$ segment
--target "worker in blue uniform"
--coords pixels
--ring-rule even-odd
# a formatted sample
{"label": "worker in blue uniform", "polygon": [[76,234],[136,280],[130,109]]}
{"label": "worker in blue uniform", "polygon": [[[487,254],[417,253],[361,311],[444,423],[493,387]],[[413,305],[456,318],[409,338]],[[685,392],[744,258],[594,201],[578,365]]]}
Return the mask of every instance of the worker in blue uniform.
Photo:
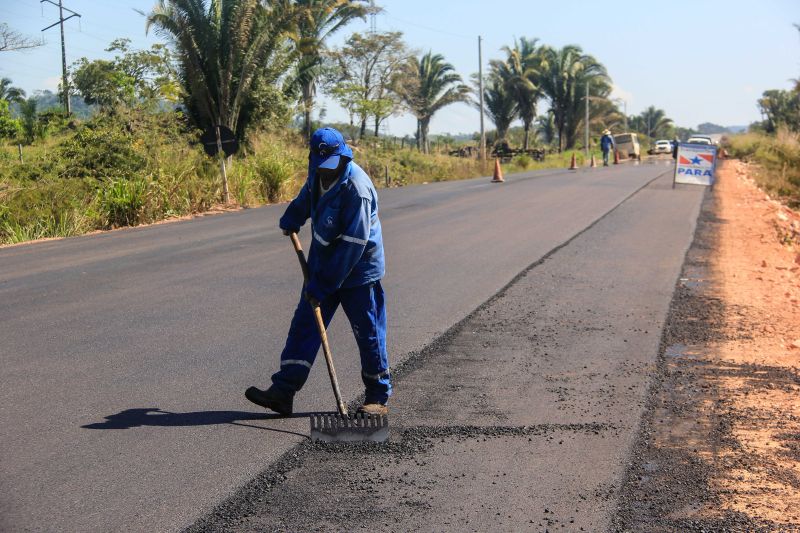
{"label": "worker in blue uniform", "polygon": [[371,179],[353,160],[353,153],[340,132],[332,128],[320,128],[311,138],[307,181],[293,201],[288,206],[279,224],[285,235],[298,231],[310,218],[312,238],[308,256],[309,279],[293,317],[284,350],[281,355],[280,370],[272,376],[272,385],[265,391],[251,386],[245,394],[249,401],[284,415],[292,414],[294,394],[301,389],[307,379],[321,344],[321,339],[315,323],[313,308],[319,305],[326,328],[340,304],[351,325],[360,353],[362,378],[365,388],[365,400],[359,411],[376,415],[388,414],[387,403],[392,391],[386,343],[386,314],[381,280],[385,270],[381,226],[378,216],[378,196]]}
{"label": "worker in blue uniform", "polygon": [[603,131],[602,136],[600,140],[600,144],[603,157],[603,165],[608,167],[609,161],[609,155],[610,151],[615,149],[615,142],[610,130],[607,129]]}

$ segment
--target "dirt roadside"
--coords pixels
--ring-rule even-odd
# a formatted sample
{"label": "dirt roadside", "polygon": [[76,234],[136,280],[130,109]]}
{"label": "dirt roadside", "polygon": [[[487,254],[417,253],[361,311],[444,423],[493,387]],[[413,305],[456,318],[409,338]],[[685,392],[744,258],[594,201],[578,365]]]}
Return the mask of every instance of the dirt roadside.
{"label": "dirt roadside", "polygon": [[800,217],[765,196],[748,177],[748,166],[736,161],[726,161],[721,168],[718,185],[705,201],[693,245],[690,250],[673,301],[663,341],[664,350],[634,454],[622,492],[620,507],[612,528],[617,531],[800,531],[800,314],[800,241],[796,240]]}

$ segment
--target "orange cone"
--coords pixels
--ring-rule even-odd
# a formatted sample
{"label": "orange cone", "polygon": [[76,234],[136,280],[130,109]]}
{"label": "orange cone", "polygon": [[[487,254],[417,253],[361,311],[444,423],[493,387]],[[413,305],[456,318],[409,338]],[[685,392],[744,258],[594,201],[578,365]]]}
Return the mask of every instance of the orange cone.
{"label": "orange cone", "polygon": [[575,170],[578,168],[576,162],[576,156],[574,152],[573,152],[571,160],[571,164],[569,168],[569,170]]}
{"label": "orange cone", "polygon": [[597,166],[594,154],[591,155],[590,166],[592,168],[596,168]]}
{"label": "orange cone", "polygon": [[495,163],[494,175],[491,183],[500,183],[504,182],[502,171],[500,164],[499,158],[496,158]]}
{"label": "orange cone", "polygon": [[620,160],[619,151],[617,150],[615,150],[614,155],[614,164],[620,164]]}

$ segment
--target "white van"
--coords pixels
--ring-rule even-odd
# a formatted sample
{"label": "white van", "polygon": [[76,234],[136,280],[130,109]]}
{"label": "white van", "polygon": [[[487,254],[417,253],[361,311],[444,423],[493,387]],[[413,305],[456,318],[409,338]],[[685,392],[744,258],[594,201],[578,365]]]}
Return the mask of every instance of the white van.
{"label": "white van", "polygon": [[640,147],[636,133],[625,133],[625,134],[614,135],[615,146],[619,153],[621,158],[627,158],[640,159]]}

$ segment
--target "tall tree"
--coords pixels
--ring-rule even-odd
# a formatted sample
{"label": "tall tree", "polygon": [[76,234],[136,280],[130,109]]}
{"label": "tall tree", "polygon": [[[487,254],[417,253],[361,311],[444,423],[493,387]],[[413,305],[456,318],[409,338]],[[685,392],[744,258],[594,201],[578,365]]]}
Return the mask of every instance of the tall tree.
{"label": "tall tree", "polygon": [[327,38],[356,18],[365,19],[369,9],[364,0],[296,0],[299,18],[297,46],[300,53],[300,58],[296,66],[295,83],[300,87],[301,101],[304,117],[303,129],[306,139],[310,139],[312,132],[311,116],[318,82],[323,66],[323,54]]}
{"label": "tall tree", "polygon": [[530,128],[536,116],[537,103],[541,96],[540,83],[540,62],[539,51],[536,46],[538,40],[522,38],[515,41],[513,47],[504,46],[503,50],[507,56],[504,61],[494,60],[490,63],[492,68],[505,83],[506,91],[516,100],[516,111],[523,123],[524,133],[524,149],[529,149],[529,136]]}
{"label": "tall tree", "polygon": [[632,116],[629,122],[631,128],[642,134],[648,135],[651,139],[668,137],[673,127],[673,123],[672,119],[668,118],[663,110],[655,108],[654,106],[650,106],[637,116]]}
{"label": "tall tree", "polygon": [[400,95],[406,105],[417,118],[417,145],[419,150],[429,153],[430,149],[428,139],[429,128],[432,117],[436,112],[450,104],[467,100],[469,89],[462,81],[461,76],[456,73],[454,67],[445,61],[443,56],[430,51],[420,58],[412,57],[407,64],[402,84],[398,89]]}
{"label": "tall tree", "polygon": [[400,102],[395,90],[404,65],[408,58],[405,44],[402,40],[402,33],[398,32],[354,34],[346,41],[344,46],[330,53],[331,66],[328,70],[326,82],[331,92],[350,113],[360,118],[360,137],[365,135],[368,119],[373,118],[374,134],[378,136],[380,124],[387,117],[398,110]]}
{"label": "tall tree", "polygon": [[105,110],[110,110],[121,104],[129,105],[140,104],[155,106],[161,101],[177,101],[180,94],[179,83],[173,67],[173,58],[168,48],[161,44],[155,44],[148,50],[131,50],[129,39],[117,39],[105,51],[110,52],[123,52],[112,60],[101,59],[90,61],[84,57],[77,61],[73,66],[71,75],[75,88],[87,104],[96,104]]}
{"label": "tall tree", "polygon": [[506,139],[510,125],[515,119],[517,115],[517,102],[513,95],[509,93],[503,79],[496,70],[492,69],[484,85],[484,102],[486,113],[494,124],[497,131],[497,141],[507,140]]}
{"label": "tall tree", "polygon": [[12,80],[4,77],[5,78],[0,79],[0,100],[6,100],[9,102],[14,102],[21,103],[25,98],[26,94],[24,90],[20,88],[12,86]]}
{"label": "tall tree", "polygon": [[559,152],[574,146],[582,119],[580,118],[585,102],[586,83],[589,83],[590,95],[603,90],[603,86],[610,82],[604,66],[591,56],[584,54],[581,48],[575,45],[567,45],[560,49],[545,47],[540,51],[541,63],[541,74],[540,79],[542,90],[549,100],[554,117],[559,143]]}
{"label": "tall tree", "polygon": [[20,133],[22,128],[19,120],[12,118],[9,109],[9,104],[7,100],[0,98],[0,139],[9,139],[17,137]]}
{"label": "tall tree", "polygon": [[44,124],[39,120],[37,108],[37,103],[36,98],[32,97],[20,103],[21,124],[25,143],[29,145],[33,143],[36,138],[44,136]]}
{"label": "tall tree", "polygon": [[241,138],[253,116],[242,111],[252,105],[253,88],[257,80],[275,81],[287,71],[291,58],[286,40],[294,28],[295,9],[290,0],[159,0],[147,18],[147,30],[153,27],[173,43],[179,64],[179,72],[189,113],[201,128],[220,123],[232,129]]}
{"label": "tall tree", "polygon": [[766,90],[758,101],[758,105],[764,119],[763,123],[766,133],[775,133],[780,126],[785,126],[795,131],[800,131],[800,91],[772,90]]}
{"label": "tall tree", "polygon": [[548,110],[546,114],[538,116],[536,120],[536,130],[539,137],[546,145],[553,145],[557,138],[557,134],[554,117],[552,110]]}
{"label": "tall tree", "polygon": [[43,43],[32,39],[23,35],[12,29],[5,23],[0,23],[0,52],[7,51],[23,50],[42,46]]}

